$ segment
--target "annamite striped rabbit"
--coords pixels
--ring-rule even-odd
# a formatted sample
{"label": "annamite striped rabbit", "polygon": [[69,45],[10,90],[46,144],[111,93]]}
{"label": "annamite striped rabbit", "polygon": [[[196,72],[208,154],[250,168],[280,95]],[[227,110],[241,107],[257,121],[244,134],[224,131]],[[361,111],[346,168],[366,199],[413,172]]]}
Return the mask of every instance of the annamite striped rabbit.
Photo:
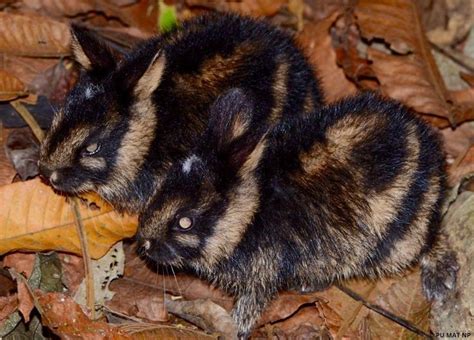
{"label": "annamite striped rabbit", "polygon": [[209,107],[221,93],[236,85],[254,93],[259,104],[255,109],[251,124],[256,126],[262,122],[272,125],[296,113],[304,115],[321,105],[322,98],[313,70],[291,36],[265,22],[232,14],[213,14],[185,21],[177,30],[145,41],[128,54],[119,59],[89,30],[74,25],[72,32],[74,57],[82,66],[82,74],[78,83],[67,97],[65,104],[55,116],[50,130],[41,146],[40,171],[56,189],[69,193],[96,191],[117,209],[132,213],[141,212],[160,185],[169,166],[192,148],[207,126]]}
{"label": "annamite striped rabbit", "polygon": [[253,94],[234,88],[218,99],[211,109],[209,126],[200,143],[173,165],[149,207],[141,216],[138,237],[142,251],[150,258],[160,264],[184,268],[209,281],[235,297],[235,305],[232,313],[241,337],[247,337],[267,304],[281,290],[311,291],[323,289],[338,281],[358,277],[372,278],[401,273],[419,261],[424,292],[429,299],[441,299],[455,286],[457,267],[456,256],[448,250],[446,238],[440,230],[440,209],[445,193],[444,161],[440,141],[434,131],[401,104],[367,92],[347,99],[305,117],[294,117],[269,130],[252,125],[252,117],[258,106],[258,101]]}

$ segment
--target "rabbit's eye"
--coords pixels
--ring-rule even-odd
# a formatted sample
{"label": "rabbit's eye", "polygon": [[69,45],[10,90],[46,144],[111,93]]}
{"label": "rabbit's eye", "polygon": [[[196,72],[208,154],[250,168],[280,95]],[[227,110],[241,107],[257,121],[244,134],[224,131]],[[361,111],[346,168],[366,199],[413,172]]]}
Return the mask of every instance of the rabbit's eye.
{"label": "rabbit's eye", "polygon": [[96,143],[93,143],[89,145],[84,149],[84,154],[88,156],[94,155],[96,153],[100,150],[100,144]]}
{"label": "rabbit's eye", "polygon": [[189,217],[181,217],[178,222],[180,228],[186,230],[190,229],[193,225],[193,220]]}

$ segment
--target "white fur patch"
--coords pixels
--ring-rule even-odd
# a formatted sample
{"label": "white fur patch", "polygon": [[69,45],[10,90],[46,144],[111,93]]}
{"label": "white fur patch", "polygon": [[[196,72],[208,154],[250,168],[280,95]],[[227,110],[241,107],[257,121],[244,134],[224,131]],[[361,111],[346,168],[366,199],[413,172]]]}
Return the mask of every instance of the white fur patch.
{"label": "white fur patch", "polygon": [[101,88],[98,86],[92,85],[88,85],[85,90],[84,95],[86,99],[89,99],[93,97],[101,92]]}
{"label": "white fur patch", "polygon": [[183,163],[182,167],[182,171],[186,174],[187,174],[190,172],[194,162],[201,160],[197,156],[193,154],[194,155],[189,156]]}

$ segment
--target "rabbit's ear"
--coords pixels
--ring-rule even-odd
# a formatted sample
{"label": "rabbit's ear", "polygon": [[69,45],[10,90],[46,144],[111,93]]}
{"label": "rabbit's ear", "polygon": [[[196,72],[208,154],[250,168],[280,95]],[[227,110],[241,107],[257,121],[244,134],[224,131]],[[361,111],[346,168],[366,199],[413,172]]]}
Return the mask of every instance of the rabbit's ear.
{"label": "rabbit's ear", "polygon": [[121,77],[121,84],[122,84],[136,95],[138,100],[147,100],[160,85],[166,64],[165,52],[160,49],[151,56],[142,56],[142,59],[138,59],[139,63],[135,62],[131,64],[125,64],[117,73],[117,77]]}
{"label": "rabbit's ear", "polygon": [[71,27],[71,33],[72,39],[71,46],[74,59],[87,71],[102,73],[112,71],[115,69],[117,63],[114,55],[108,46],[90,30],[83,26],[73,24]]}
{"label": "rabbit's ear", "polygon": [[211,107],[208,137],[205,142],[214,149],[218,156],[220,161],[228,162],[226,165],[237,171],[243,166],[257,146],[263,135],[262,128],[252,128],[255,106],[252,96],[247,94],[242,89],[231,89],[219,97]]}

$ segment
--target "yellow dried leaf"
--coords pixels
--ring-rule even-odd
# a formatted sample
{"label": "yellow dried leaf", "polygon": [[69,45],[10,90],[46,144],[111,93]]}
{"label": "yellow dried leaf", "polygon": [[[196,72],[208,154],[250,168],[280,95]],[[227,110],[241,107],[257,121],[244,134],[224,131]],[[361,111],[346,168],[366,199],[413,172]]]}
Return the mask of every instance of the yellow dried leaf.
{"label": "yellow dried leaf", "polygon": [[17,78],[11,75],[5,71],[0,69],[0,101],[8,101],[13,100],[17,98],[26,94],[26,90],[24,84]]}
{"label": "yellow dried leaf", "polygon": [[[0,201],[2,205],[0,209],[0,254],[16,250],[29,250],[33,251],[56,250],[81,254],[80,243],[76,230],[74,216],[71,208],[65,197],[55,193],[50,187],[37,179],[25,182],[20,182],[0,187]],[[96,259],[102,257],[112,245],[124,238],[132,237],[136,233],[137,222],[136,217],[122,215],[113,210],[111,206],[102,201],[96,201],[94,210],[81,204],[80,211],[85,228],[90,249],[91,257]]]}
{"label": "yellow dried leaf", "polygon": [[16,55],[42,57],[64,56],[69,54],[70,34],[68,25],[62,22],[46,17],[34,15],[22,15],[0,12],[0,52],[8,53]]}

